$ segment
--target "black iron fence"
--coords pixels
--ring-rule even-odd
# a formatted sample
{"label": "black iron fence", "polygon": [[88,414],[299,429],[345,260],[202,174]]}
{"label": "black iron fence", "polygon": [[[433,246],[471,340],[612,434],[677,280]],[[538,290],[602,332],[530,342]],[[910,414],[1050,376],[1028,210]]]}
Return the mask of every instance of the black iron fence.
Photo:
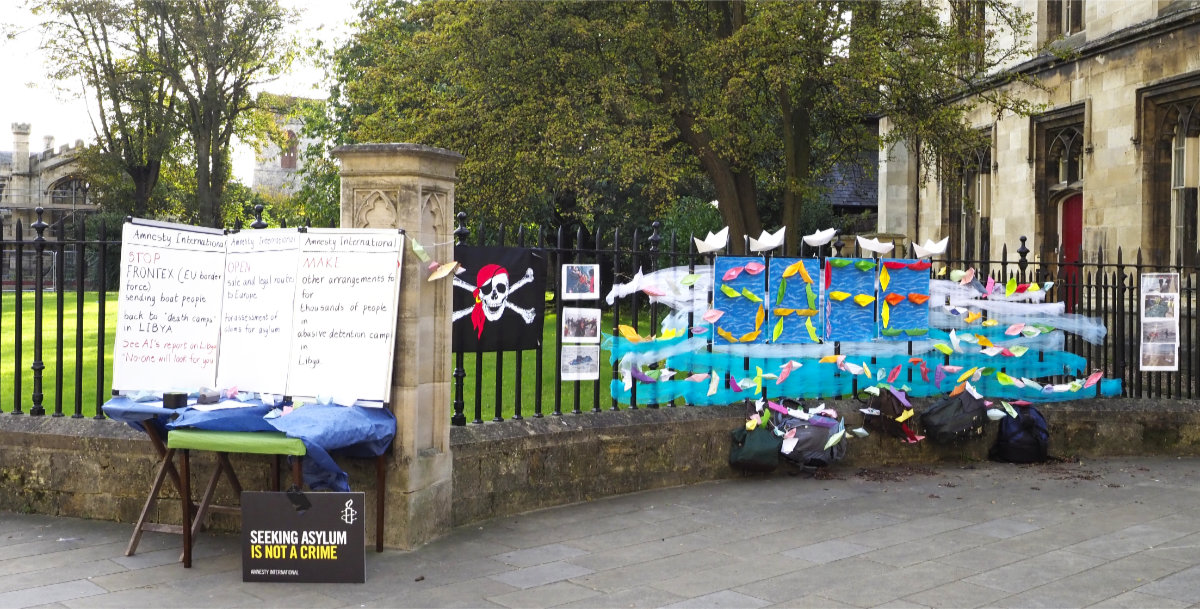
{"label": "black iron fence", "polygon": [[[119,226],[105,226],[99,221],[83,217],[56,239],[50,239],[45,222],[13,227],[12,238],[0,242],[0,413],[100,418],[99,407],[109,395],[120,248]],[[667,310],[639,291],[608,305],[602,297],[615,282],[627,282],[640,269],[645,273],[672,266],[696,267],[712,264],[713,254],[697,254],[691,237],[663,231],[658,223],[644,228],[585,231],[496,226],[467,229],[461,213],[455,239],[464,244],[539,248],[548,260],[547,323],[538,349],[495,353],[454,352],[453,419],[455,425],[621,409],[608,388],[619,375],[604,361],[598,381],[563,381],[560,369],[561,267],[564,263],[599,264],[602,296],[596,302],[572,301],[569,305],[602,308],[604,331],[614,335],[622,324],[637,328],[641,335],[654,334]],[[1102,262],[1031,261],[1024,237],[1013,253],[1005,246],[997,260],[936,261],[932,270],[973,267],[1002,284],[1011,276],[1022,282],[1055,282],[1046,300],[1064,302],[1072,312],[1102,320],[1109,333],[1102,344],[1092,344],[1068,333],[1065,349],[1086,358],[1090,366],[1122,381],[1125,396],[1140,398],[1195,398],[1200,391],[1200,357],[1196,353],[1200,332],[1197,316],[1197,268],[1178,263],[1161,267],[1144,263],[1139,250],[1130,256],[1118,248],[1109,262],[1103,250],[1093,258]],[[1140,368],[1142,273],[1169,272],[1179,273],[1179,372],[1145,372]],[[859,256],[858,248],[840,240],[816,249],[801,244],[800,257]],[[682,406],[682,401],[638,406],[635,394],[631,409]]]}

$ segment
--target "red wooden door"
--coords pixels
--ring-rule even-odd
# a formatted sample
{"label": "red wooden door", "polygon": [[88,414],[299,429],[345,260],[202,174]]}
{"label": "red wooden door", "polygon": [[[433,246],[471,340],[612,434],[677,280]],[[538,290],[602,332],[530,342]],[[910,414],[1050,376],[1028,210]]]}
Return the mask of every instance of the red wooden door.
{"label": "red wooden door", "polygon": [[1061,203],[1061,232],[1060,236],[1062,268],[1060,273],[1061,291],[1067,312],[1073,312],[1079,300],[1081,275],[1079,267],[1082,242],[1083,222],[1082,194],[1074,194]]}

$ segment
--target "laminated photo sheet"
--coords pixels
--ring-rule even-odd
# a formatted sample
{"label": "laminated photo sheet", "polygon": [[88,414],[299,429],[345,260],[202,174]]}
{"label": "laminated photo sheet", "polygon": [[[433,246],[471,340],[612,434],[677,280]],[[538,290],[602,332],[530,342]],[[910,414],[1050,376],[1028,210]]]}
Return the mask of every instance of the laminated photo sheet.
{"label": "laminated photo sheet", "polygon": [[1178,371],[1180,278],[1178,273],[1148,273],[1141,275],[1141,304],[1140,367],[1142,371]]}

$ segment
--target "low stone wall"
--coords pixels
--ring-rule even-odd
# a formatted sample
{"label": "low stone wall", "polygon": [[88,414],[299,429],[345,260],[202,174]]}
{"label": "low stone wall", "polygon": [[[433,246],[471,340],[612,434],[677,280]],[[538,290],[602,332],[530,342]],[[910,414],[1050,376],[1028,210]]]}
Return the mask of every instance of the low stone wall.
{"label": "low stone wall", "polygon": [[[454,459],[453,522],[456,526],[547,507],[575,503],[607,496],[747,475],[731,470],[726,463],[730,431],[742,421],[741,407],[685,408],[681,407],[569,415],[454,428],[450,434]],[[146,437],[121,423],[88,419],[17,416],[0,415],[0,510],[133,522],[137,518],[154,474],[156,461]],[[1052,430],[1051,453],[1056,456],[1084,458],[1125,455],[1200,456],[1200,402],[1112,399],[1041,406]],[[850,440],[847,458],[835,467],[845,470],[894,464],[984,461],[996,426],[991,424],[987,437],[961,446],[909,445],[878,436]],[[246,489],[269,488],[270,459],[239,454],[232,460]],[[367,491],[369,510],[374,504],[374,468],[370,460],[340,459],[355,489]],[[170,483],[152,518],[158,522],[179,522],[179,504]],[[211,472],[212,456],[202,453],[193,459],[196,493]],[[849,428],[861,423],[856,403],[832,404],[846,415]],[[236,531],[237,519],[216,515],[212,528]],[[218,494],[218,502],[234,501],[224,486]],[[786,475],[790,468],[784,465],[776,475]]]}
{"label": "low stone wall", "polygon": [[[729,432],[743,421],[742,407],[705,407],[595,413],[453,428],[451,434],[454,457],[454,522],[456,526],[545,507],[589,500],[604,496],[725,478],[760,475],[739,473],[728,467]],[[1041,405],[1051,431],[1050,453],[1054,456],[1084,458],[1125,455],[1200,456],[1200,402],[1108,399]],[[845,470],[887,465],[985,461],[998,425],[989,425],[984,438],[957,446],[941,446],[926,442],[910,445],[878,435],[850,439],[846,458],[834,467]],[[846,417],[847,429],[861,425],[858,402],[829,403]],[[786,475],[797,470],[784,465],[774,475]]]}

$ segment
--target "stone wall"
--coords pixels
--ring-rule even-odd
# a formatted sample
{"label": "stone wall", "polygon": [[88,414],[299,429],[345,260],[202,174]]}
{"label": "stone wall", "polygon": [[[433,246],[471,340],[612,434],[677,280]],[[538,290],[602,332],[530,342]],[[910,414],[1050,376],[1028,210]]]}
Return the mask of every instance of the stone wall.
{"label": "stone wall", "polygon": [[[575,415],[452,428],[453,478],[452,524],[458,526],[538,509],[638,491],[745,476],[727,467],[728,433],[741,421],[741,407],[643,409]],[[118,422],[50,417],[0,416],[0,510],[133,522],[137,518],[154,474],[155,462],[150,445],[141,434]],[[1048,405],[1041,408],[1052,428],[1051,453],[1056,456],[1086,458],[1125,455],[1200,456],[1200,402],[1112,399]],[[847,458],[834,469],[850,473],[866,466],[984,461],[996,426],[992,425],[986,438],[961,446],[907,445],[879,436],[850,440]],[[340,459],[354,489],[368,492],[368,538],[373,539],[374,473],[372,460]],[[269,458],[242,455],[232,460],[246,489],[269,488]],[[151,519],[160,522],[179,522],[178,496],[170,484]],[[194,486],[201,486],[211,472],[212,456],[202,453],[194,457]],[[848,428],[860,424],[856,403],[832,404],[847,415]],[[237,519],[217,515],[212,522],[216,530],[236,531]],[[234,503],[228,488],[221,486],[217,503]],[[394,488],[389,494],[389,506],[401,499]],[[775,475],[786,475],[793,470],[785,466]]]}

